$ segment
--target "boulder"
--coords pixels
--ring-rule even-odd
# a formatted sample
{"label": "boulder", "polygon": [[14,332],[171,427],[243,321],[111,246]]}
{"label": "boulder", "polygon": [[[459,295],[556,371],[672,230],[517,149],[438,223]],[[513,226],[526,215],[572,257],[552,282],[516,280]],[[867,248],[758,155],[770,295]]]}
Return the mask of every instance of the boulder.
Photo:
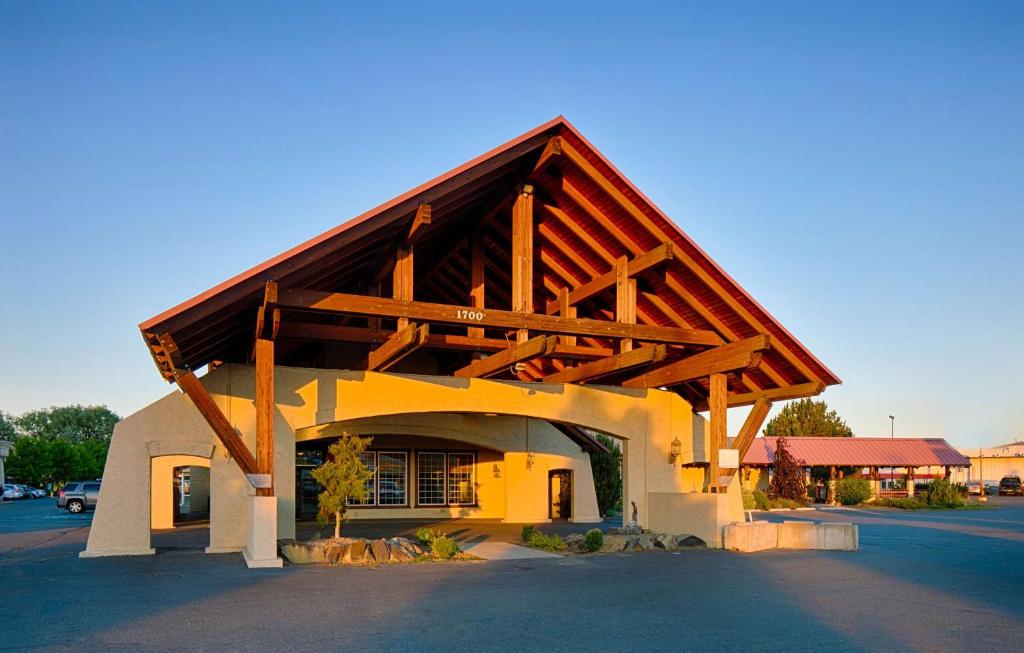
{"label": "boulder", "polygon": [[378,562],[388,562],[391,556],[387,542],[381,538],[370,542],[370,548],[374,560]]}
{"label": "boulder", "polygon": [[390,543],[390,561],[393,562],[399,563],[412,561],[415,557],[409,553],[405,547],[397,543]]}
{"label": "boulder", "polygon": [[568,551],[577,552],[581,552],[585,551],[584,534],[574,533],[565,537],[566,547]]}
{"label": "boulder", "polygon": [[[345,563],[360,563],[367,562],[367,556],[373,556],[368,548],[366,540],[360,539],[354,539],[346,550],[342,560]],[[373,561],[371,557],[368,561]]]}
{"label": "boulder", "polygon": [[706,548],[706,542],[697,536],[690,534],[678,534],[673,537],[673,541],[677,549],[678,548]]}
{"label": "boulder", "polygon": [[326,562],[325,553],[323,547],[312,545],[308,543],[291,540],[287,540],[280,543],[280,547],[281,555],[287,559],[291,564],[322,564]]}
{"label": "boulder", "polygon": [[675,550],[676,546],[673,537],[668,534],[657,534],[654,538],[653,542],[656,549],[667,550]]}
{"label": "boulder", "polygon": [[630,549],[634,551],[649,551],[654,549],[654,540],[650,535],[645,534],[634,537],[631,543]]}
{"label": "boulder", "polygon": [[605,536],[600,552],[622,552],[626,547],[629,540],[626,536],[610,533]]}

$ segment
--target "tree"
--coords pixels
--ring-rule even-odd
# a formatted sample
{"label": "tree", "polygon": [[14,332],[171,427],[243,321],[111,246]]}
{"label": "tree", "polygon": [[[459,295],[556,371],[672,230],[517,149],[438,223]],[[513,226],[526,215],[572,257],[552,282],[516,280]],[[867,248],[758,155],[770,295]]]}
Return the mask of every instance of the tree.
{"label": "tree", "polygon": [[617,442],[612,438],[606,435],[598,433],[596,437],[608,450],[608,452],[591,452],[590,457],[599,511],[602,516],[606,516],[610,511],[618,505],[621,499],[622,485],[621,462],[622,456]]}
{"label": "tree", "polygon": [[365,501],[368,495],[366,484],[372,478],[373,474],[362,461],[359,454],[365,451],[373,438],[354,436],[346,432],[329,447],[327,460],[320,466],[312,471],[312,476],[324,487],[319,496],[318,524],[323,527],[333,515],[335,523],[334,538],[340,538],[340,524],[346,511],[349,499],[359,502]]}
{"label": "tree", "polygon": [[50,442],[36,438],[20,438],[16,442],[6,462],[5,468],[6,474],[9,478],[34,486],[42,486],[51,476]]}
{"label": "tree", "polygon": [[805,465],[804,461],[797,461],[788,450],[786,438],[781,435],[777,441],[773,475],[768,488],[768,496],[773,499],[780,498],[802,501],[806,499],[807,490],[802,469]]}
{"label": "tree", "polygon": [[806,436],[852,437],[854,432],[834,410],[830,410],[825,402],[807,398],[791,402],[783,408],[781,412],[769,421],[764,428],[764,436],[783,436],[787,437]]}
{"label": "tree", "polygon": [[17,439],[17,432],[15,426],[15,418],[11,415],[0,411],[0,440],[4,440],[13,441]]}
{"label": "tree", "polygon": [[87,440],[97,440],[109,443],[115,425],[121,418],[105,406],[92,406],[70,405],[34,410],[23,414],[14,421],[21,437],[35,437],[51,441],[62,439],[71,442],[79,442]]}

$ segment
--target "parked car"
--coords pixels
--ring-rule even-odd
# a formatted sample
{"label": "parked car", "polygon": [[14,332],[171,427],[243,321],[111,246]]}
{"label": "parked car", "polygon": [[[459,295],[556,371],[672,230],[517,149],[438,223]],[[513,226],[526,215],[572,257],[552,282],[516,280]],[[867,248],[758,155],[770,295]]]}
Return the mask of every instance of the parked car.
{"label": "parked car", "polygon": [[46,491],[42,489],[29,486],[24,486],[33,499],[40,498],[45,498],[47,495]]}
{"label": "parked car", "polygon": [[1005,476],[1000,480],[998,494],[1001,496],[1024,496],[1024,486],[1019,476]]}
{"label": "parked car", "polygon": [[24,498],[24,493],[18,485],[10,484],[5,484],[3,487],[2,499],[4,500],[11,501]]}
{"label": "parked car", "polygon": [[58,508],[65,508],[68,512],[77,514],[96,506],[101,484],[101,480],[93,481],[78,481],[69,483],[58,493],[57,504]]}
{"label": "parked car", "polygon": [[973,481],[973,480],[966,483],[967,490],[970,495],[981,495],[981,490],[982,486],[981,481]]}

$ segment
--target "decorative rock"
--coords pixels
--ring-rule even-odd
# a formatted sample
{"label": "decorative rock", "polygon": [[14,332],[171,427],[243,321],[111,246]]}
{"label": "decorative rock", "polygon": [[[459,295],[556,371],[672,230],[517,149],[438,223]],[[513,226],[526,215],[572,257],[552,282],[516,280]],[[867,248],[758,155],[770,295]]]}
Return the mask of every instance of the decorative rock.
{"label": "decorative rock", "polygon": [[390,547],[390,562],[409,562],[415,558],[402,546],[398,544],[392,544]]}
{"label": "decorative rock", "polygon": [[584,534],[574,533],[565,537],[565,541],[568,551],[581,552],[585,551],[584,538]]}
{"label": "decorative rock", "polygon": [[367,541],[360,539],[353,541],[345,552],[342,562],[347,563],[361,563],[367,561],[368,553],[371,557],[372,554],[367,547]]}
{"label": "decorative rock", "polygon": [[292,540],[280,542],[281,555],[294,564],[321,564],[326,562],[323,547],[309,545]]}
{"label": "decorative rock", "polygon": [[674,536],[673,539],[676,548],[706,548],[706,542],[699,537],[689,534],[680,534]]}
{"label": "decorative rock", "polygon": [[600,552],[618,552],[623,551],[628,543],[628,538],[622,535],[609,533],[609,534],[605,536]]}
{"label": "decorative rock", "polygon": [[654,549],[654,544],[650,535],[644,534],[635,538],[632,543],[632,550],[639,551],[649,551]]}
{"label": "decorative rock", "polygon": [[378,562],[388,562],[390,559],[390,553],[388,545],[386,541],[381,539],[371,541],[370,548],[374,559]]}
{"label": "decorative rock", "polygon": [[665,534],[658,534],[654,539],[654,544],[655,548],[665,550],[674,550],[676,547],[675,543],[671,535]]}

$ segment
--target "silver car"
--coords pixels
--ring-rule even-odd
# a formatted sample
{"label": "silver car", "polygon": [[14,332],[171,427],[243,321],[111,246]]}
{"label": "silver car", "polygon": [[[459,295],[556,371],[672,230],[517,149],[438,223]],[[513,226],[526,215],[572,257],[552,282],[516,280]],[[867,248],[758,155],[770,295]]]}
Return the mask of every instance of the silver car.
{"label": "silver car", "polygon": [[80,481],[69,483],[58,493],[57,506],[76,514],[95,507],[97,503],[100,489],[101,481]]}

